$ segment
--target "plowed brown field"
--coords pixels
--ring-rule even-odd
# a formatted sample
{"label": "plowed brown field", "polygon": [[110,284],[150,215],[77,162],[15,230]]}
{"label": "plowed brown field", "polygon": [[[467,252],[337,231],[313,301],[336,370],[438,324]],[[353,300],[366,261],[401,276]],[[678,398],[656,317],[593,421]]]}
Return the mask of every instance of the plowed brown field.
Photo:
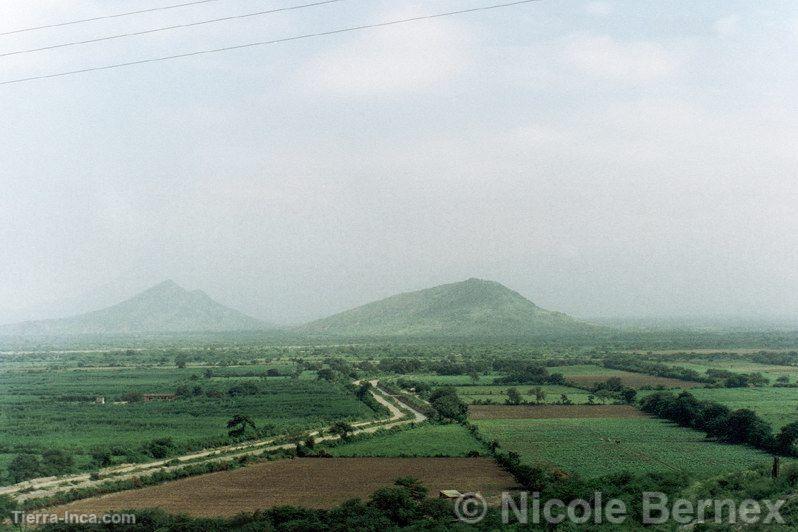
{"label": "plowed brown field", "polygon": [[490,501],[496,501],[502,491],[515,487],[515,482],[509,474],[499,468],[493,460],[485,458],[301,458],[255,464],[236,470],[213,473],[174,481],[159,485],[82,500],[47,510],[47,513],[92,513],[96,514],[125,509],[161,508],[171,513],[186,513],[193,516],[228,516],[281,505],[294,505],[315,508],[330,508],[352,498],[366,499],[379,488],[392,485],[398,477],[411,476],[420,480],[429,490],[430,496],[436,496],[441,489],[454,489],[464,492],[480,492]]}

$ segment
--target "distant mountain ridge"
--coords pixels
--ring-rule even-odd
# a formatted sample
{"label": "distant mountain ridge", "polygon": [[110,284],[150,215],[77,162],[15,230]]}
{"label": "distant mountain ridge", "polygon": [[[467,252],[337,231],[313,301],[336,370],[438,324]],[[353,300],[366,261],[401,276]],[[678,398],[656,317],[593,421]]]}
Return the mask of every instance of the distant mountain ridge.
{"label": "distant mountain ridge", "polygon": [[0,326],[0,335],[44,335],[113,334],[171,332],[190,332],[256,330],[268,328],[268,324],[216,302],[201,290],[188,291],[171,280],[167,280],[113,306],[67,318],[32,321]]}
{"label": "distant mountain ridge", "polygon": [[468,337],[484,336],[519,337],[537,335],[555,335],[584,334],[607,329],[580,321],[565,314],[542,309],[516,292],[496,282],[472,278],[464,281],[397,295],[377,301],[298,327],[297,332],[353,337],[372,336],[445,336]]}

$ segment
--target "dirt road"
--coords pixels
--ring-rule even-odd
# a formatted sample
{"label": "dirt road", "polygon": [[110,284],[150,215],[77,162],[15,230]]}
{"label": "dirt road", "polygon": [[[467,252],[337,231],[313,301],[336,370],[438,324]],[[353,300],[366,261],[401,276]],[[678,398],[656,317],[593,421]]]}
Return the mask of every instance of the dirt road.
{"label": "dirt road", "polygon": [[[51,496],[60,492],[96,486],[111,480],[126,480],[151,474],[157,471],[168,472],[183,468],[189,461],[192,465],[225,461],[239,457],[258,454],[264,452],[294,448],[296,444],[274,444],[278,437],[216,448],[171,458],[142,464],[125,464],[99,470],[100,479],[92,479],[89,473],[60,477],[43,477],[0,488],[0,495],[10,495],[20,502],[31,499]],[[386,429],[405,424],[422,422],[428,419],[424,415],[378,387],[378,381],[373,380],[371,392],[376,401],[386,407],[391,413],[389,417],[382,420],[360,422],[352,424],[355,429],[352,434],[372,433],[382,429]],[[305,437],[312,436],[319,442],[340,439],[337,435],[321,435],[319,430],[305,433]],[[412,413],[412,418],[408,418],[398,407],[386,398],[390,398]]]}

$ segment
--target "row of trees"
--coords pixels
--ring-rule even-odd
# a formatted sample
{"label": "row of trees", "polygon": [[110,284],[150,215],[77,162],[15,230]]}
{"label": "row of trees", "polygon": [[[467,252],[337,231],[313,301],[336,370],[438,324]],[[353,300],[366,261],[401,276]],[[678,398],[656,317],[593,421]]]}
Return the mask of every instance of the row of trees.
{"label": "row of trees", "polygon": [[714,379],[702,375],[698,372],[692,369],[682,367],[665,365],[660,363],[643,360],[637,357],[628,355],[613,355],[604,359],[603,365],[608,368],[647,374],[660,377],[677,379],[696,382],[707,383],[713,383]]}
{"label": "row of trees", "polygon": [[688,392],[683,392],[678,395],[668,392],[660,392],[644,398],[640,403],[642,411],[673,421],[682,426],[704,431],[710,437],[730,443],[745,444],[771,452],[787,455],[798,455],[796,444],[798,440],[798,421],[784,426],[778,434],[774,434],[771,426],[750,409],[739,409],[733,411],[724,405],[710,401],[701,401]]}

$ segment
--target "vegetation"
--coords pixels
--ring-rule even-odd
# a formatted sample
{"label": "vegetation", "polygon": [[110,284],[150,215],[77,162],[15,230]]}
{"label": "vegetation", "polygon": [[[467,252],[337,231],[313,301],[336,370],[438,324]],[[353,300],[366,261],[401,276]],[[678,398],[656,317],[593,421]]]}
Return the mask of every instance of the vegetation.
{"label": "vegetation", "polygon": [[590,478],[623,472],[638,474],[655,471],[660,473],[685,472],[700,476],[710,476],[741,469],[770,460],[768,455],[746,447],[707,442],[701,433],[648,418],[556,419],[499,419],[473,421],[486,441],[496,441],[502,451],[516,453],[522,462]]}
{"label": "vegetation", "polygon": [[395,431],[390,431],[344,445],[336,445],[328,451],[333,456],[358,456],[369,457],[373,456],[392,457],[423,457],[450,456],[454,457],[475,456],[485,453],[482,445],[462,426],[458,424],[424,424],[414,428]]}
{"label": "vegetation", "polygon": [[[7,483],[43,475],[62,474],[125,462],[137,462],[162,458],[246,439],[286,434],[327,425],[335,421],[351,421],[385,416],[383,410],[376,412],[343,385],[326,381],[260,377],[254,378],[205,378],[199,369],[170,367],[166,368],[46,371],[31,370],[6,372],[4,376],[5,392],[0,399],[0,464],[5,466],[0,476]],[[177,392],[174,400],[141,401],[143,394]],[[247,420],[245,432],[239,422],[228,428],[227,423],[236,417]],[[105,404],[96,404],[95,396],[104,396]]]}

